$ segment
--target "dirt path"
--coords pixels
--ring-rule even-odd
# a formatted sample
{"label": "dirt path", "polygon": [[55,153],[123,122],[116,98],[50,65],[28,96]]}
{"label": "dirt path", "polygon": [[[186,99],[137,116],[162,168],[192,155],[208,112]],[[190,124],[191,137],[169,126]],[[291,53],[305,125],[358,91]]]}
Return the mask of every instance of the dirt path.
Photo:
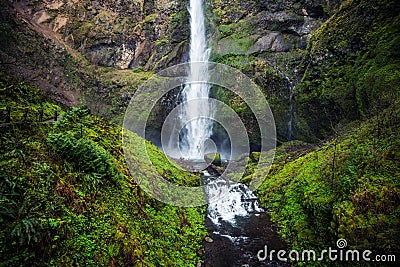
{"label": "dirt path", "polygon": [[[0,123],[0,127],[5,127],[12,124],[14,125],[15,124],[29,124],[33,122],[31,121],[18,121],[18,122],[2,123]],[[59,116],[57,116],[57,120],[56,120],[53,118],[42,121],[39,123],[51,123],[57,121],[58,121],[62,118]]]}

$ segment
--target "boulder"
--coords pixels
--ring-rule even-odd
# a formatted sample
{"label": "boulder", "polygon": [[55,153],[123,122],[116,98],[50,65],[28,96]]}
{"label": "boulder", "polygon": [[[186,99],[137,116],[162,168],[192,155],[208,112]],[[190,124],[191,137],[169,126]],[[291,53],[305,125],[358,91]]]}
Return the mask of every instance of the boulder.
{"label": "boulder", "polygon": [[215,165],[216,166],[221,166],[221,157],[219,152],[215,152],[217,153],[209,153],[204,155],[204,158],[207,163],[210,164],[210,163]]}

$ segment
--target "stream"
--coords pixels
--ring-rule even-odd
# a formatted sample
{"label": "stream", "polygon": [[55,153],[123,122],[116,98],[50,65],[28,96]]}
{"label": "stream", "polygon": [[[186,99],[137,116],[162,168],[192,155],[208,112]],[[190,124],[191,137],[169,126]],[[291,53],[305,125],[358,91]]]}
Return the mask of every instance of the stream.
{"label": "stream", "polygon": [[207,196],[214,196],[217,194],[222,197],[217,201],[208,205],[206,221],[205,223],[211,239],[207,238],[204,242],[205,256],[205,267],[263,266],[289,266],[283,262],[277,260],[269,261],[259,261],[257,254],[266,245],[272,249],[278,250],[286,248],[285,244],[276,232],[276,229],[270,220],[268,213],[259,206],[259,202],[254,194],[246,185],[226,180],[218,176],[212,176],[206,172],[202,177],[204,183],[210,185]]}

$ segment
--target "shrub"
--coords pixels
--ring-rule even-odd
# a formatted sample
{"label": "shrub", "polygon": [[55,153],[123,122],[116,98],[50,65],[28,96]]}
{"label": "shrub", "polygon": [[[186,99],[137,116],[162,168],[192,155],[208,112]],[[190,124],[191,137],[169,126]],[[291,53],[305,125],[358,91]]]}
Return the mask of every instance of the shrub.
{"label": "shrub", "polygon": [[100,183],[103,178],[108,177],[115,177],[115,168],[113,162],[113,157],[104,149],[91,140],[83,138],[77,139],[78,134],[71,131],[66,132],[68,133],[57,133],[49,134],[47,140],[52,149],[69,162],[72,163],[73,167],[85,173],[84,178],[84,182],[91,182],[93,187]]}

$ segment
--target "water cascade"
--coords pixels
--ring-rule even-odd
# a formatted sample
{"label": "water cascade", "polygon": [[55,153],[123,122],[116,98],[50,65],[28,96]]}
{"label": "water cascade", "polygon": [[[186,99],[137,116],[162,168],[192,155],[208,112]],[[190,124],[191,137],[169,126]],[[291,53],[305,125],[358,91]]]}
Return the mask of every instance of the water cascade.
{"label": "water cascade", "polygon": [[293,138],[293,96],[295,87],[292,81],[286,76],[287,81],[288,79],[289,85],[289,112],[288,131],[288,140],[292,140]]}
{"label": "water cascade", "polygon": [[221,221],[229,222],[234,224],[236,217],[245,216],[249,215],[251,213],[261,212],[264,210],[258,206],[259,204],[255,195],[246,185],[226,180],[220,177],[216,179],[210,180],[206,180],[209,190],[205,193],[211,197],[219,196],[218,201],[209,204],[208,209],[208,216],[215,225],[221,225]]}
{"label": "water cascade", "polygon": [[[206,171],[202,181],[209,186],[205,193],[212,199],[216,196],[221,197],[215,202],[208,204],[206,226],[213,241],[205,244],[205,266],[258,266],[265,263],[259,262],[256,256],[259,249],[263,248],[267,244],[277,249],[282,248],[283,244],[275,232],[266,212],[260,206],[256,197],[246,185],[230,181],[225,178],[209,175]],[[196,62],[208,62],[210,51],[207,47],[202,0],[191,0],[189,9],[191,30],[190,49],[189,55],[190,59],[190,68],[187,83],[181,93],[181,101],[188,104],[182,105],[179,115],[182,128],[180,135],[180,149],[184,158],[195,161],[203,160],[203,156],[207,151],[208,144],[212,133],[213,119],[212,106],[203,101],[197,102],[192,100],[208,99],[210,87],[206,82],[209,76],[207,67],[202,64],[196,64]],[[283,266],[274,261],[271,266]]]}
{"label": "water cascade", "polygon": [[276,66],[276,70],[280,76],[286,80],[287,80],[289,88],[289,119],[287,125],[287,140],[293,140],[293,118],[294,114],[293,103],[293,98],[295,87],[295,85],[291,79],[283,72],[277,67]]}
{"label": "water cascade", "polygon": [[244,184],[233,182],[217,176],[209,175],[206,171],[203,181],[209,185],[208,189],[205,193],[210,197],[219,196],[218,201],[208,204],[207,213],[206,225],[213,242],[205,243],[205,267],[218,266],[287,266],[284,262],[280,262],[275,259],[273,261],[263,262],[257,258],[257,252],[266,245],[271,248],[278,249],[284,249],[285,245],[277,234],[267,212],[261,208],[258,200],[252,191]]}
{"label": "water cascade", "polygon": [[[197,81],[207,81],[208,75],[208,69],[202,64],[196,64],[196,62],[207,62],[209,59],[210,49],[207,48],[202,0],[190,0],[190,6],[189,10],[190,16],[190,31],[191,35],[189,56],[190,70],[188,79],[188,83],[184,88],[181,95],[182,102],[200,99],[208,99],[210,86],[206,83],[201,83]],[[203,159],[205,141],[210,138],[212,131],[212,113],[210,105],[204,105],[204,102],[199,103],[193,102],[189,102],[189,104],[184,106],[181,111],[180,118],[181,122],[186,123],[183,128],[180,148],[185,158],[190,159]]]}

